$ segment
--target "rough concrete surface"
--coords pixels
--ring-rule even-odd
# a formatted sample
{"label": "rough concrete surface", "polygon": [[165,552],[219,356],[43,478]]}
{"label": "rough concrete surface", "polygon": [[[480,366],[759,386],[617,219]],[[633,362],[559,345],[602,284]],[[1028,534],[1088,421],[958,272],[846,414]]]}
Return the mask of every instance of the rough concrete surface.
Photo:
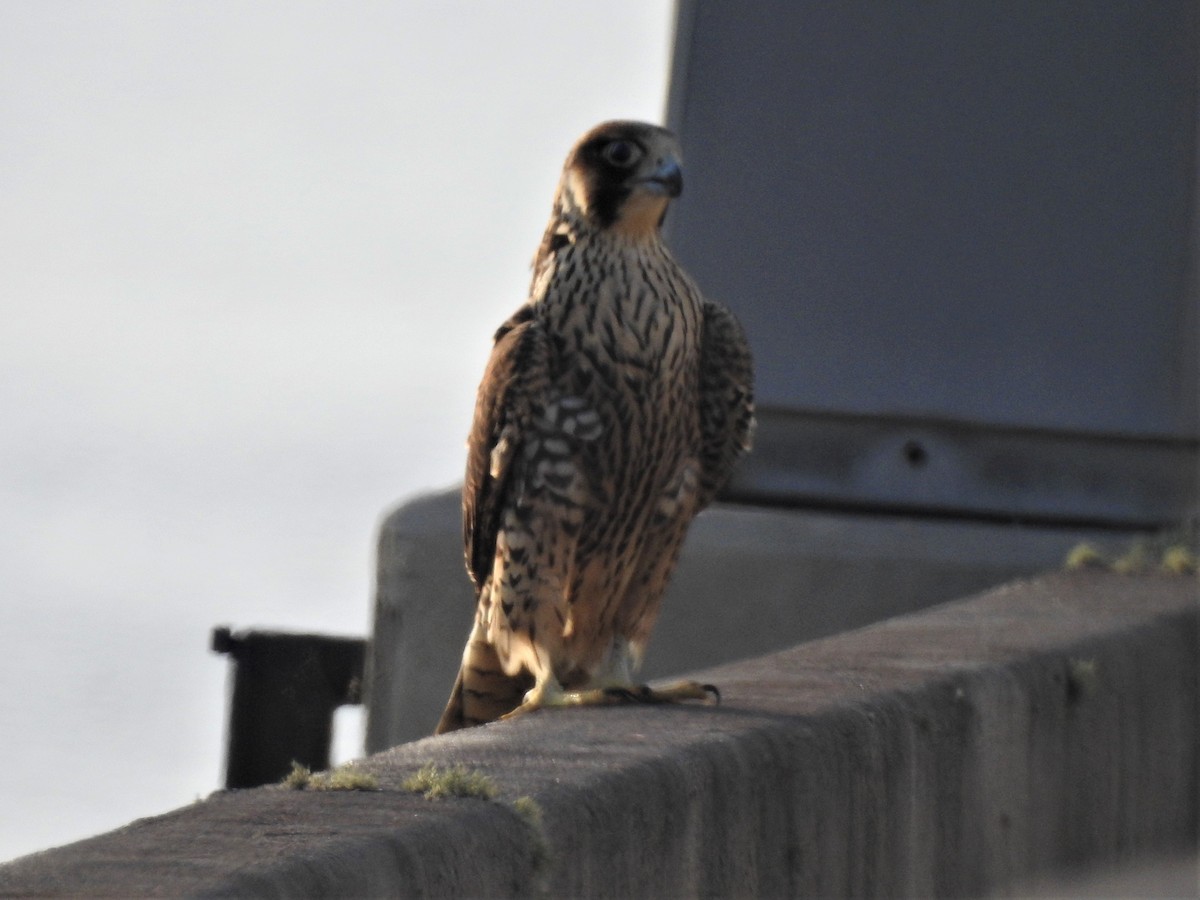
{"label": "rough concrete surface", "polygon": [[[551,711],[396,747],[362,762],[383,790],[369,793],[301,792],[270,788],[231,793],[96,838],[0,866],[0,896],[509,896],[664,897],[687,896],[958,896],[1009,891],[1067,867],[1130,862],[1195,846],[1197,835],[1197,647],[1200,627],[1196,579],[1080,573],[1017,583],[978,596],[701,674],[722,688],[723,704]],[[485,772],[500,790],[496,799],[428,800],[399,788],[406,777],[427,762],[464,765]],[[541,815],[521,816],[511,804],[519,797],[531,797]]]}
{"label": "rough concrete surface", "polygon": [[[1131,538],[1124,533],[1075,528],[935,520],[907,517],[775,509],[717,504],[700,515],[692,526],[647,653],[643,677],[658,678],[755,656],[956,598],[1058,566],[1071,548],[1082,541],[1115,548]],[[367,688],[368,715],[367,748],[372,752],[429,734],[438,721],[455,678],[474,612],[474,595],[463,564],[461,491],[450,490],[409,501],[387,517],[380,527],[376,607]]]}

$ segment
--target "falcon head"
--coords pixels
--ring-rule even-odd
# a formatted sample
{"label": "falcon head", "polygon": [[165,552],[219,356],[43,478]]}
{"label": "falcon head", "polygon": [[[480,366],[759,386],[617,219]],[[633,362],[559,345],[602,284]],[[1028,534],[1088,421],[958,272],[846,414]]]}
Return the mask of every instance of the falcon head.
{"label": "falcon head", "polygon": [[567,157],[560,186],[560,199],[572,206],[589,222],[600,229],[611,229],[634,236],[654,235],[662,223],[670,200],[680,195],[682,188],[679,144],[673,132],[659,126],[633,121],[610,121],[597,126],[581,137]]}

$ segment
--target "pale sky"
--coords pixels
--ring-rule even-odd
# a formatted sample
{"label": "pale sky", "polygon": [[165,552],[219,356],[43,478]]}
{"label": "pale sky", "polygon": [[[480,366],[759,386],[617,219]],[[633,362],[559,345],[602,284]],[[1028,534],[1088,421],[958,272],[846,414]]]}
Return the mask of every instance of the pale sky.
{"label": "pale sky", "polygon": [[0,860],[190,802],[220,786],[226,663],[206,651],[215,624],[365,635],[369,627],[375,530],[381,516],[400,499],[459,480],[473,397],[493,329],[524,299],[529,267],[564,154],[579,132],[609,117],[663,120],[673,11],[668,0],[414,3],[77,2],[0,0],[0,628],[7,649],[0,659]]}

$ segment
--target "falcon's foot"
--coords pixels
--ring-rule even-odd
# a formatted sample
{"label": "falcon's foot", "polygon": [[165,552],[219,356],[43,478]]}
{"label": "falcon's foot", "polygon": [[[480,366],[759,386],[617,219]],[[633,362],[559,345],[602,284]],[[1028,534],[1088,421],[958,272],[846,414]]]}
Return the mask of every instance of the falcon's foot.
{"label": "falcon's foot", "polygon": [[645,684],[614,685],[575,691],[566,691],[556,686],[538,686],[527,693],[521,705],[500,718],[511,719],[542,708],[585,706],[603,706],[636,703],[650,704],[675,703],[691,700],[699,700],[709,705],[717,705],[720,701],[720,693],[716,686],[692,681],[683,681],[660,688],[652,688]]}
{"label": "falcon's foot", "polygon": [[693,681],[682,681],[656,689],[647,685],[611,686],[583,692],[580,694],[601,694],[610,699],[599,702],[616,703],[675,703],[690,700],[699,700],[709,705],[717,705],[720,701],[720,692],[715,685],[698,683]]}

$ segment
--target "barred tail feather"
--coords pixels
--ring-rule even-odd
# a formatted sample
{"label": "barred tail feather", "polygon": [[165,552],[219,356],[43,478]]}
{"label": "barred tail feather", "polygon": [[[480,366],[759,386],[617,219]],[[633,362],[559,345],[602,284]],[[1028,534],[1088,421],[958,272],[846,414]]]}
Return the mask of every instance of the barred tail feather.
{"label": "barred tail feather", "polygon": [[523,672],[515,677],[505,674],[494,648],[484,636],[478,621],[465,648],[463,661],[446,707],[434,734],[439,734],[492,721],[515,709],[523,700],[525,694],[534,684],[533,677]]}

